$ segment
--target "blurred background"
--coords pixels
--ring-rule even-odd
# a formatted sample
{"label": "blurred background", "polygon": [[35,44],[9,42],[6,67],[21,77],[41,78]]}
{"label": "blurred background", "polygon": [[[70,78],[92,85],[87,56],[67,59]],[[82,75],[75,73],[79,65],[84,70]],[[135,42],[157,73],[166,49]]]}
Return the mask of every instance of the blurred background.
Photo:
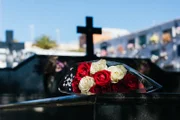
{"label": "blurred background", "polygon": [[85,0],[87,1],[79,0],[74,1],[64,0],[59,1],[53,0],[30,0],[26,1],[18,0],[10,1],[12,0],[0,0],[0,68],[14,67],[26,59],[35,54],[44,55],[56,55],[79,56],[84,56],[86,49],[86,35],[82,34],[77,34],[76,29],[78,25],[85,26],[85,16],[92,16],[94,19],[94,27],[102,27],[102,35],[96,34],[93,35],[94,49],[96,55],[98,56],[118,58],[147,58],[160,67],[165,70],[172,71],[179,71],[179,63],[180,49],[179,45],[180,25],[179,13],[180,9],[179,7],[180,1],[176,0],[166,0],[150,1],[138,0],[134,1],[126,0],[110,0],[112,1],[104,0]]}

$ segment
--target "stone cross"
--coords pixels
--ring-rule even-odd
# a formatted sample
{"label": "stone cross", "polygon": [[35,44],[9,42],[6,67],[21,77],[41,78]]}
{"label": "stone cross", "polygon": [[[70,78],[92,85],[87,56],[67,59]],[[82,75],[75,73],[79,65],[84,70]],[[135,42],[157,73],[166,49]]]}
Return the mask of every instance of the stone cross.
{"label": "stone cross", "polygon": [[77,28],[77,33],[82,33],[86,34],[86,56],[88,56],[90,58],[94,56],[94,52],[93,39],[93,34],[100,34],[102,33],[102,29],[100,28],[93,28],[93,18],[91,17],[86,17],[86,25],[85,27],[79,26]]}
{"label": "stone cross", "polygon": [[11,53],[12,53],[13,50],[15,50],[15,51],[24,49],[24,43],[22,43],[18,42],[18,43],[12,41],[14,40],[13,35],[13,31],[11,30],[7,30],[5,35],[6,37],[6,42],[0,42],[0,48],[8,48]]}
{"label": "stone cross", "polygon": [[11,30],[7,30],[6,33],[6,42],[8,47],[10,51],[11,52],[12,52],[12,48],[13,40],[13,31]]}

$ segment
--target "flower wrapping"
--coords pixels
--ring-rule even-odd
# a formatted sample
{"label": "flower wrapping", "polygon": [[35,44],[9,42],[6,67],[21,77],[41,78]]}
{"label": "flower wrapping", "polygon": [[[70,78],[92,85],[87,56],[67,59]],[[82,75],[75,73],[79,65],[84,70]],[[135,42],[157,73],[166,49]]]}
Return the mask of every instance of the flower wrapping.
{"label": "flower wrapping", "polygon": [[60,83],[59,88],[60,92],[67,93],[72,93],[89,95],[107,93],[133,93],[131,92],[140,93],[147,93],[152,92],[162,87],[160,85],[150,78],[138,72],[132,68],[122,63],[115,62],[111,61],[108,61],[104,59],[99,59],[101,60],[90,61],[77,63],[77,64],[70,68],[69,72]]}

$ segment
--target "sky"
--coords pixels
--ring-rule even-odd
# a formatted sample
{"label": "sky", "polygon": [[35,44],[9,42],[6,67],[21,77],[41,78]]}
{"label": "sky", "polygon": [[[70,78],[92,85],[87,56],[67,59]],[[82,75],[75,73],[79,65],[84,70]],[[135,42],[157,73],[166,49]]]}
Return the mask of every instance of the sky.
{"label": "sky", "polygon": [[[78,25],[83,26],[85,25],[85,16],[92,16],[94,23],[94,27],[118,28],[122,29],[126,29],[132,32],[143,29],[147,28],[153,25],[158,24],[175,19],[180,18],[180,0],[118,0],[0,0],[0,39],[5,42],[5,30],[14,30],[14,38],[20,42],[24,42],[29,41],[33,42],[39,37],[43,35],[47,35],[59,43],[78,43],[78,38],[80,34],[76,33],[76,28]],[[59,36],[57,36],[57,29],[59,32]]]}

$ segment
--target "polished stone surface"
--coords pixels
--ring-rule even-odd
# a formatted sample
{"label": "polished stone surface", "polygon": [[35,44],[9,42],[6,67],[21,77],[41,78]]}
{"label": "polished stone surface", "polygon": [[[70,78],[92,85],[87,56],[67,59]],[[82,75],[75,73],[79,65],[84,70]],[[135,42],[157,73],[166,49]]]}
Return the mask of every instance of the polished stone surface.
{"label": "polished stone surface", "polygon": [[152,94],[110,94],[98,95],[88,96],[70,95],[62,97],[58,97],[42,99],[23,102],[11,104],[1,105],[0,108],[0,116],[1,120],[14,120],[13,117],[19,120],[28,119],[26,120],[34,119],[34,120],[38,119],[49,120],[49,119],[56,120],[60,119],[63,120],[71,120],[75,119],[82,120],[86,119],[89,120],[97,120],[101,119],[106,120],[170,120],[168,119],[179,120],[180,118],[180,94],[166,94],[154,93]]}

